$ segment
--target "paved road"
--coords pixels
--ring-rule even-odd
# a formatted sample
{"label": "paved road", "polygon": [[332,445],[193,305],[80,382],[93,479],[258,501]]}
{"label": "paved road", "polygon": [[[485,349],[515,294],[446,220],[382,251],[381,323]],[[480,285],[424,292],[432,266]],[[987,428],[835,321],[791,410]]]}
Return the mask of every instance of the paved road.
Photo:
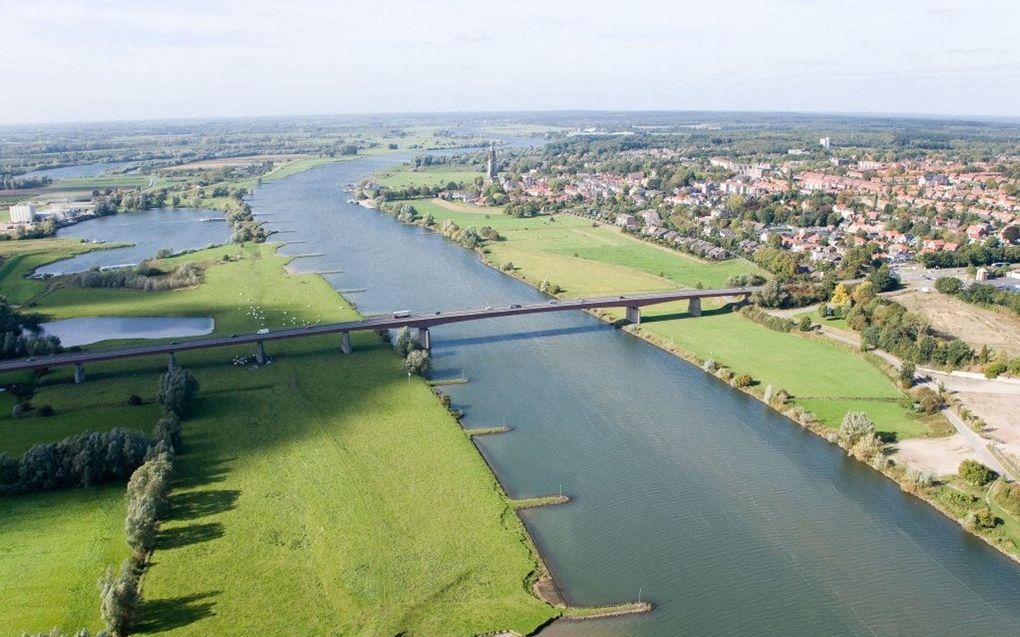
{"label": "paved road", "polygon": [[407,327],[427,329],[438,325],[519,315],[616,307],[640,308],[645,306],[694,299],[729,297],[746,297],[755,291],[755,286],[706,290],[685,290],[573,300],[551,300],[545,303],[443,312],[422,315],[369,317],[363,320],[295,328],[276,329],[264,334],[250,333],[189,340],[176,343],[163,343],[104,350],[68,352],[47,356],[0,362],[0,373],[74,365],[211,348],[224,347],[327,334],[336,334],[360,331],[397,329]]}
{"label": "paved road", "polygon": [[1016,477],[1001,464],[988,448],[989,441],[981,436],[967,425],[957,414],[950,409],[946,408],[941,411],[946,419],[952,424],[959,434],[965,438],[974,450],[979,461],[1011,480],[1015,481]]}

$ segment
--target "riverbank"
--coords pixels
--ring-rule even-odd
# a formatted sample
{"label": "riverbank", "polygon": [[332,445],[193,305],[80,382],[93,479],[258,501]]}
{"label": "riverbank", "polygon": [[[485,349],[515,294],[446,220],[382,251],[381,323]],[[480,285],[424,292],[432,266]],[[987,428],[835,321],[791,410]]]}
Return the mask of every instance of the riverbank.
{"label": "riverbank", "polygon": [[[343,357],[330,337],[272,346],[271,364],[257,370],[230,365],[233,356],[251,357],[247,350],[184,354],[178,360],[195,371],[203,386],[195,417],[186,427],[169,514],[158,539],[153,566],[145,577],[138,633],[165,632],[174,636],[246,630],[252,632],[475,634],[500,628],[527,634],[560,613],[530,594],[528,582],[540,568],[526,533],[485,463],[424,381],[408,383],[388,345],[370,334],[355,336],[355,354]],[[216,319],[216,333],[250,331],[258,326],[353,319],[356,313],[319,275],[285,274],[287,259],[267,245],[230,245],[164,260],[167,266],[199,260],[207,272],[203,283],[195,288],[166,292],[60,289],[43,298],[37,310],[56,317],[91,315],[190,315],[200,309]],[[16,631],[97,627],[98,599],[91,584],[99,576],[79,556],[104,555],[122,546],[122,515],[93,520],[98,532],[70,544],[53,535],[81,510],[58,506],[42,524],[20,515],[6,518],[4,530],[17,526],[49,548],[3,564],[28,569],[48,584],[33,591],[8,588],[0,613]],[[94,366],[85,385],[74,385],[64,369],[39,378],[34,401],[54,407],[54,417],[2,422],[0,450],[16,452],[35,442],[59,439],[73,431],[148,424],[151,396],[164,361],[136,360]],[[107,489],[100,509],[118,511],[123,489]],[[60,601],[65,593],[81,591],[83,603],[68,610]],[[147,398],[143,407],[125,406],[131,392]],[[3,582],[22,581],[11,572],[2,574]],[[48,595],[48,605],[32,595]],[[24,608],[40,609],[26,617]]]}
{"label": "riverbank", "polygon": [[[707,307],[703,317],[690,317],[678,303],[644,310],[641,325],[626,327],[630,333],[701,368],[709,361],[722,371],[714,375],[835,445],[835,431],[847,411],[865,411],[892,444],[910,438],[948,435],[953,429],[938,416],[914,415],[909,398],[896,387],[894,375],[882,362],[812,336],[774,332],[741,317],[728,306]],[[576,298],[608,293],[646,291],[659,284],[667,268],[655,276],[648,272],[648,260],[655,256],[631,259],[631,245],[614,255],[606,237],[572,223],[570,217],[518,219],[503,216],[500,210],[410,200],[420,214],[431,215],[437,227],[448,219],[461,226],[492,227],[503,236],[502,240],[485,242],[478,250],[487,265],[541,290],[548,283],[565,284],[557,296]],[[872,467],[1015,561],[1020,543],[1020,520],[1002,506],[998,524],[992,528],[975,527],[969,522],[984,505],[984,498],[957,499],[959,506],[945,507],[944,502],[963,487],[957,476],[944,476],[934,485],[918,486],[907,466],[885,462],[888,447]],[[752,386],[737,388],[731,379],[745,372],[753,377]],[[611,311],[596,314],[604,320],[619,326],[623,313]],[[683,275],[673,275],[663,283],[694,285]],[[684,268],[701,282],[709,275],[684,263]],[[607,244],[602,248],[592,247],[592,239]],[[575,236],[565,240],[564,227]],[[981,492],[992,498],[990,487]]]}

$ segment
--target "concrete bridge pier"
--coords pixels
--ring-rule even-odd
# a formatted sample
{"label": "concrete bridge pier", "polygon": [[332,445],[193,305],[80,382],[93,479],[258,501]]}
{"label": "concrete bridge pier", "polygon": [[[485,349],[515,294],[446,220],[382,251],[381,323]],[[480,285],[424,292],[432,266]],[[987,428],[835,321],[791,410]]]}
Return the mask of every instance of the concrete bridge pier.
{"label": "concrete bridge pier", "polygon": [[702,316],[701,297],[693,297],[689,299],[688,310],[688,314],[692,316]]}
{"label": "concrete bridge pier", "polygon": [[79,385],[85,381],[85,370],[83,364],[79,363],[76,363],[74,373],[74,382]]}
{"label": "concrete bridge pier", "polygon": [[267,358],[263,341],[256,341],[256,351],[255,355],[256,361],[259,365],[265,365]]}
{"label": "concrete bridge pier", "polygon": [[177,366],[175,356],[173,352],[168,353],[168,361],[167,366],[168,372],[174,372]]}
{"label": "concrete bridge pier", "polygon": [[352,354],[352,348],[350,336],[350,332],[344,330],[341,334],[340,349],[343,354]]}
{"label": "concrete bridge pier", "polygon": [[626,307],[626,320],[632,324],[640,324],[640,307]]}
{"label": "concrete bridge pier", "polygon": [[422,348],[429,352],[431,346],[431,341],[429,329],[424,327],[417,328],[417,339]]}

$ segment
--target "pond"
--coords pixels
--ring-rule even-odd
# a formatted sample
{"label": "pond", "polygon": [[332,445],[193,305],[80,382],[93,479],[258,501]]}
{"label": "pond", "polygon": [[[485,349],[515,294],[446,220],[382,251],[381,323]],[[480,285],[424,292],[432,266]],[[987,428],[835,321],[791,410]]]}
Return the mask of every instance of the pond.
{"label": "pond", "polygon": [[207,317],[85,317],[60,320],[43,323],[42,327],[46,335],[57,336],[64,347],[83,346],[107,340],[122,339],[159,339],[195,336],[210,334],[214,328],[214,319]]}
{"label": "pond", "polygon": [[192,208],[156,209],[99,217],[59,229],[55,235],[60,238],[77,238],[87,241],[133,244],[127,247],[100,249],[47,265],[36,270],[35,275],[56,275],[86,271],[91,269],[135,265],[155,255],[160,249],[170,249],[173,253],[226,243],[230,238],[231,231],[221,211]]}

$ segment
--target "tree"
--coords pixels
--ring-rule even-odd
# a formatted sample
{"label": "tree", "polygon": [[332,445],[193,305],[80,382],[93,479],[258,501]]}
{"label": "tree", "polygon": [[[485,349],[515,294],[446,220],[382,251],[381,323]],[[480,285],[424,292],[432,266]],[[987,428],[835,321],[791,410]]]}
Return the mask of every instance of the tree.
{"label": "tree", "polygon": [[870,274],[868,280],[873,285],[876,292],[883,292],[895,289],[899,283],[887,264],[883,264]]}
{"label": "tree", "polygon": [[413,335],[410,329],[406,325],[398,329],[396,338],[394,342],[394,349],[401,358],[405,358],[413,351],[420,348],[420,345]]}
{"label": "tree", "polygon": [[165,409],[174,413],[180,418],[185,418],[191,405],[199,390],[199,383],[190,370],[178,366],[161,376],[157,397],[159,404]]}
{"label": "tree", "polygon": [[989,483],[998,477],[997,473],[978,461],[966,459],[961,462],[958,472],[961,478],[967,482],[976,486],[983,486]]}
{"label": "tree", "polygon": [[789,295],[780,282],[776,279],[772,279],[766,283],[762,288],[753,294],[754,302],[764,307],[776,308],[781,307],[788,301]]}
{"label": "tree", "polygon": [[875,426],[866,413],[862,412],[851,411],[846,414],[843,419],[838,432],[838,440],[843,447],[849,449],[854,447],[863,439],[874,437],[876,433]]}
{"label": "tree", "polygon": [[125,560],[122,564],[119,574],[114,576],[112,568],[108,568],[104,576],[98,581],[101,597],[101,614],[107,628],[113,637],[124,637],[129,634],[134,618],[139,599],[138,588],[138,576],[135,568],[130,560]]}
{"label": "tree", "polygon": [[851,295],[852,304],[856,306],[861,306],[865,305],[875,298],[876,294],[875,293],[876,286],[870,281],[866,281],[855,286]]}
{"label": "tree", "polygon": [[851,300],[845,284],[839,282],[834,290],[829,303],[836,306],[845,306],[850,304]]}
{"label": "tree", "polygon": [[428,351],[419,349],[409,352],[403,362],[403,367],[407,372],[423,376],[431,369],[431,360]]}
{"label": "tree", "polygon": [[901,366],[899,372],[899,380],[901,385],[905,388],[909,388],[913,386],[916,372],[916,367],[914,363],[905,360]]}

